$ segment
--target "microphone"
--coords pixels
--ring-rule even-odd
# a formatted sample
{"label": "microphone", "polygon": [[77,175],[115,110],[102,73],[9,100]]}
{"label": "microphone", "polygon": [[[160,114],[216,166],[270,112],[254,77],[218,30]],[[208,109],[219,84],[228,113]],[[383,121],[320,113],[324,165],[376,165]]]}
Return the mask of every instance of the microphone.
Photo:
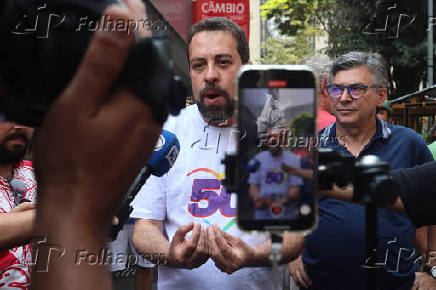
{"label": "microphone", "polygon": [[147,165],[143,167],[128,190],[121,207],[117,214],[118,224],[112,226],[109,234],[112,241],[116,239],[119,231],[121,230],[124,224],[129,218],[134,208],[130,205],[148,178],[152,175],[160,177],[167,173],[174,164],[178,156],[180,149],[180,144],[175,134],[163,129],[153,151],[152,155],[147,163]]}
{"label": "microphone", "polygon": [[252,158],[245,166],[246,171],[250,173],[254,173],[259,169],[261,164],[259,160],[255,158]]}
{"label": "microphone", "polygon": [[29,202],[31,201],[23,197],[27,191],[27,188],[25,183],[22,181],[18,179],[14,178],[7,178],[7,180],[14,195],[15,196],[14,201],[15,206],[17,206],[22,203],[25,202]]}
{"label": "microphone", "polygon": [[244,169],[245,169],[241,179],[244,183],[246,181],[250,174],[254,173],[258,171],[261,165],[261,163],[258,159],[254,158],[252,158],[245,164]]}

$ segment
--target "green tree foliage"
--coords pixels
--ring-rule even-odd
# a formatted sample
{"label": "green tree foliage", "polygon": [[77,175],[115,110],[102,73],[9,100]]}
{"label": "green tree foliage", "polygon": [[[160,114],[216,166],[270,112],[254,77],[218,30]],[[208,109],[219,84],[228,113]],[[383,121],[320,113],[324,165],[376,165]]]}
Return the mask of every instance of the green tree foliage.
{"label": "green tree foliage", "polygon": [[426,81],[427,47],[426,42],[427,30],[427,0],[368,0],[364,1],[358,0],[269,0],[262,7],[262,12],[264,16],[275,21],[279,30],[283,34],[292,36],[302,32],[306,27],[313,26],[319,27],[327,33],[329,38],[329,47],[325,52],[332,57],[336,57],[341,54],[353,50],[378,52],[385,58],[390,68],[389,73],[390,82],[389,86],[391,98],[416,91],[421,83]]}
{"label": "green tree foliage", "polygon": [[290,38],[286,38],[276,39],[272,37],[268,38],[266,45],[263,48],[269,53],[265,56],[260,59],[260,63],[265,64],[295,64],[300,63],[302,59],[306,56],[313,54],[313,46],[311,42],[305,34],[299,33],[294,37]]}
{"label": "green tree foliage", "polygon": [[321,26],[324,30],[324,21],[328,19],[335,5],[335,1],[331,0],[268,0],[261,8],[261,14],[263,18],[269,19],[273,19],[281,33],[285,35],[294,36],[305,31],[310,31],[311,28]]}
{"label": "green tree foliage", "polygon": [[313,134],[314,125],[313,120],[313,116],[310,115],[306,113],[302,113],[298,115],[292,120],[290,130],[291,128],[291,134],[294,136],[309,136]]}

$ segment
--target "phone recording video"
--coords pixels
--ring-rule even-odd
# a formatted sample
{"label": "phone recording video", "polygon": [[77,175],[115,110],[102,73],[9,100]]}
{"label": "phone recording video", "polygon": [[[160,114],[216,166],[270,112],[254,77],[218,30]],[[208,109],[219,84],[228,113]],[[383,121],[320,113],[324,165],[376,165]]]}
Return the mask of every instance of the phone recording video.
{"label": "phone recording video", "polygon": [[241,135],[238,152],[239,161],[238,212],[238,222],[240,227],[246,230],[307,230],[313,228],[316,212],[314,195],[315,181],[314,170],[316,162],[314,152],[316,145],[315,114],[316,95],[315,78],[310,68],[303,66],[255,66],[251,65],[241,69],[238,81],[238,122]]}

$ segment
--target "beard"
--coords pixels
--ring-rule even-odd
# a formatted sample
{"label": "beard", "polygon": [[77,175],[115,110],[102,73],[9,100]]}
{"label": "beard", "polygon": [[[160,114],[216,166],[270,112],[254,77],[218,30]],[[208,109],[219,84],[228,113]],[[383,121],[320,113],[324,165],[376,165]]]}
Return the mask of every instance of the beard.
{"label": "beard", "polygon": [[[24,134],[19,132],[15,132],[7,136],[0,145],[0,164],[7,165],[13,165],[17,164],[23,159],[25,155],[30,141],[28,137]],[[5,144],[7,140],[14,139],[15,138],[21,138],[27,142],[24,143],[28,144],[19,149],[13,150],[8,149]]]}
{"label": "beard", "polygon": [[272,156],[277,156],[281,155],[282,151],[282,149],[278,146],[271,146],[268,148]]}
{"label": "beard", "polygon": [[[196,102],[198,107],[201,114],[207,121],[212,122],[223,122],[229,119],[233,116],[234,106],[233,102],[230,98],[229,94],[218,84],[214,84],[214,85],[207,83],[204,87],[199,94],[199,100]],[[208,91],[216,91],[223,96],[226,101],[224,105],[205,105],[204,100]]]}

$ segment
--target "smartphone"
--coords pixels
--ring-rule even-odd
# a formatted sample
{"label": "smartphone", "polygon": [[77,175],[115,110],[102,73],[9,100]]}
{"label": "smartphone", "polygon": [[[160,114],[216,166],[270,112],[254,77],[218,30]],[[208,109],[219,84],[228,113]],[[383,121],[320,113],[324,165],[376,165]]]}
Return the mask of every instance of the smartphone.
{"label": "smartphone", "polygon": [[239,183],[236,187],[238,195],[238,223],[240,228],[249,231],[310,231],[315,225],[317,212],[315,195],[316,179],[314,172],[317,162],[316,158],[317,132],[315,128],[317,97],[316,79],[310,67],[298,65],[248,65],[242,67],[238,74],[237,83],[237,103],[238,129],[241,135],[238,147],[236,173]]}

